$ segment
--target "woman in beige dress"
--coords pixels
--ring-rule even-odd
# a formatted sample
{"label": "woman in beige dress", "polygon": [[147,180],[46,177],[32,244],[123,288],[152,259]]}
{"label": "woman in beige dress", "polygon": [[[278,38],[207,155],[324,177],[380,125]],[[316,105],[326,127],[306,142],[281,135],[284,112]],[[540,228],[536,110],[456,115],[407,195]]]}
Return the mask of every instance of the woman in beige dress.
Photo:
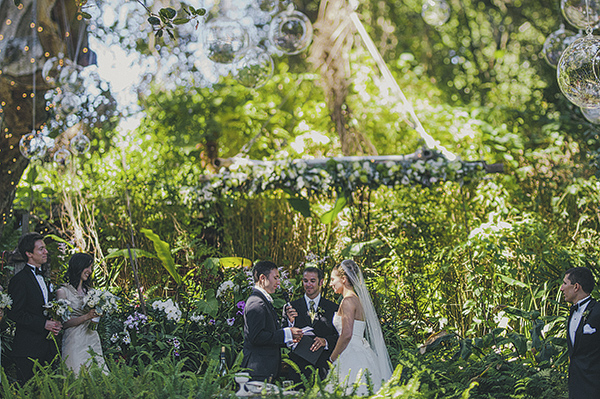
{"label": "woman in beige dress", "polygon": [[94,361],[106,372],[108,371],[104,362],[101,342],[97,331],[90,328],[90,324],[98,315],[94,309],[90,310],[85,309],[84,297],[91,287],[91,277],[94,259],[91,255],[84,253],[78,253],[73,255],[69,262],[69,266],[65,276],[65,284],[57,290],[56,295],[57,299],[67,299],[72,309],[72,318],[63,323],[64,332],[62,346],[62,356],[67,366],[77,374],[82,367],[88,368]]}

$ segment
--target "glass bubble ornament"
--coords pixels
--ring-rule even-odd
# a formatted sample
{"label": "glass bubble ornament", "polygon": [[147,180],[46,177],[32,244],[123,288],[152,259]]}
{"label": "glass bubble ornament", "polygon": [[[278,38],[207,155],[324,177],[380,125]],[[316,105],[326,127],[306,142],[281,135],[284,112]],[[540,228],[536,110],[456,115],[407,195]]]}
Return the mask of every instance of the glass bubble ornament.
{"label": "glass bubble ornament", "polygon": [[291,8],[276,15],[272,20],[270,24],[269,35],[270,42],[279,50],[288,55],[294,55],[306,50],[312,41],[313,33],[313,28],[311,22],[305,14]]}
{"label": "glass bubble ornament", "polygon": [[80,97],[76,94],[72,92],[67,91],[58,96],[57,100],[56,109],[59,114],[64,117],[75,113],[79,111],[81,107],[82,103]]}
{"label": "glass bubble ornament", "polygon": [[582,36],[569,30],[566,30],[564,24],[561,24],[558,30],[551,33],[546,39],[543,46],[543,52],[546,62],[555,69],[564,50],[575,40]]}
{"label": "glass bubble ornament", "polygon": [[557,78],[560,89],[570,102],[584,108],[596,108],[600,107],[600,81],[598,77],[598,69],[600,66],[600,37],[591,34],[578,39],[565,49],[557,65]]}
{"label": "glass bubble ornament", "polygon": [[47,150],[47,146],[43,136],[34,130],[30,133],[28,133],[22,136],[19,142],[19,148],[22,155],[26,158],[33,161],[44,157]]}
{"label": "glass bubble ornament", "polygon": [[62,166],[65,166],[69,164],[71,160],[71,152],[69,151],[65,148],[60,149],[54,153],[53,158],[54,162]]}
{"label": "glass bubble ornament", "polygon": [[444,0],[425,0],[422,7],[421,14],[423,19],[428,25],[436,27],[437,26],[441,26],[446,23],[449,19],[451,14],[451,9],[449,4]]}
{"label": "glass bubble ornament", "polygon": [[242,58],[234,64],[234,76],[237,81],[244,86],[250,88],[257,88],[261,87],[272,77],[274,69],[274,63],[270,55],[264,50],[258,47],[252,47],[247,50]]}
{"label": "glass bubble ornament", "polygon": [[204,27],[202,33],[202,37],[204,50],[208,58],[214,62],[225,64],[230,64],[241,58],[248,45],[248,34],[241,24],[235,21],[224,17],[218,17],[208,22]]}
{"label": "glass bubble ornament", "polygon": [[72,152],[77,155],[83,154],[87,152],[90,148],[91,142],[89,138],[83,134],[79,133],[70,140],[70,147]]}
{"label": "glass bubble ornament", "polygon": [[580,108],[581,111],[586,120],[594,124],[600,124],[600,108]]}
{"label": "glass bubble ornament", "polygon": [[254,8],[258,9],[263,12],[267,13],[268,15],[273,16],[279,12],[279,0],[255,0],[251,3],[251,7]]}
{"label": "glass bubble ornament", "polygon": [[579,29],[592,28],[600,22],[600,0],[561,0],[561,10],[563,15],[569,24]]}

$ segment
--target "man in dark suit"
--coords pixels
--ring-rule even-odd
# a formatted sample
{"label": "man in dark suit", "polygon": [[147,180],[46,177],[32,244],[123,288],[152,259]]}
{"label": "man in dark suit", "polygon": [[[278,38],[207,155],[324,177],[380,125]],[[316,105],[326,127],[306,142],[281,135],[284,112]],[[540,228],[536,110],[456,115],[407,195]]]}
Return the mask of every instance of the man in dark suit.
{"label": "man in dark suit", "polygon": [[266,261],[259,261],[254,265],[253,274],[255,285],[251,294],[246,303],[244,310],[244,324],[243,335],[244,339],[242,367],[250,369],[251,379],[255,380],[271,382],[278,377],[281,364],[281,347],[299,340],[302,335],[302,330],[295,327],[280,328],[277,313],[272,303],[273,300],[271,296],[279,286],[280,282],[279,272],[276,265],[272,262]]}
{"label": "man in dark suit", "polygon": [[600,307],[590,295],[595,285],[595,280],[590,270],[584,267],[578,267],[567,270],[563,279],[563,283],[560,288],[567,302],[572,304],[567,326],[567,339],[570,362],[569,367],[569,399],[583,399],[600,398]]}
{"label": "man in dark suit", "polygon": [[[303,273],[303,284],[305,295],[291,303],[291,307],[286,310],[289,321],[296,327],[302,328],[308,326],[313,328],[316,337],[311,349],[316,351],[321,347],[325,348],[314,365],[291,351],[290,359],[296,363],[307,379],[311,379],[315,367],[321,379],[325,379],[329,369],[329,361],[330,354],[337,342],[338,334],[332,323],[334,314],[338,309],[338,305],[333,302],[322,297],[321,292],[324,279],[323,271],[316,267],[306,267]],[[300,376],[295,370],[291,369],[289,378],[298,384],[301,380]]]}
{"label": "man in dark suit", "polygon": [[19,382],[24,383],[33,377],[33,359],[38,360],[42,365],[51,363],[57,353],[55,343],[51,340],[45,339],[49,331],[56,334],[62,329],[61,322],[48,320],[44,313],[44,305],[48,303],[50,294],[50,288],[43,277],[41,267],[47,261],[48,253],[42,235],[35,233],[27,233],[19,240],[18,249],[24,259],[27,259],[27,265],[9,281],[8,292],[13,300],[12,307],[6,315],[16,323],[16,328],[14,340],[12,344],[11,356],[17,368],[17,377]]}

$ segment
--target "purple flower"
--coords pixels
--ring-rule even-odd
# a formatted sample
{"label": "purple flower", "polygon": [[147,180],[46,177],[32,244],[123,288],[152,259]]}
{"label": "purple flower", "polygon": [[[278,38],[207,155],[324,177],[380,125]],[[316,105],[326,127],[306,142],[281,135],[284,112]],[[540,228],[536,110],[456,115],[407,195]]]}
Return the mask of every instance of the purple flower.
{"label": "purple flower", "polygon": [[236,305],[236,307],[243,311],[245,309],[245,305],[246,305],[245,301],[239,301]]}
{"label": "purple flower", "polygon": [[210,319],[209,322],[209,324],[214,325],[215,324],[215,320],[214,319]]}
{"label": "purple flower", "polygon": [[235,318],[233,317],[229,319],[227,319],[227,323],[229,326],[233,326],[234,322],[235,322]]}

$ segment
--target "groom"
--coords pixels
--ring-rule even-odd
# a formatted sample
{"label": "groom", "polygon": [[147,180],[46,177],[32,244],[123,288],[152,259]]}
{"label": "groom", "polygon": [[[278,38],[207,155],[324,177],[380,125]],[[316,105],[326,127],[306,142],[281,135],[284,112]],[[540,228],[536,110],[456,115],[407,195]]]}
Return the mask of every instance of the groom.
{"label": "groom", "polygon": [[49,302],[50,288],[43,278],[41,269],[42,265],[47,262],[48,254],[42,235],[35,233],[28,233],[22,236],[18,244],[18,250],[27,261],[27,265],[9,281],[8,292],[13,300],[13,304],[7,316],[16,323],[16,329],[12,347],[11,356],[17,368],[17,378],[21,384],[27,382],[33,375],[34,360],[39,361],[42,365],[51,363],[57,353],[55,343],[51,340],[45,339],[49,331],[56,334],[62,329],[61,322],[48,320],[44,313],[44,305]]}
{"label": "groom", "polygon": [[[305,293],[303,297],[293,301],[286,311],[289,321],[296,327],[302,328],[308,326],[312,327],[316,336],[312,349],[316,350],[321,347],[325,347],[316,363],[312,364],[293,352],[289,354],[290,359],[296,363],[305,377],[310,380],[314,369],[318,370],[319,376],[322,380],[326,378],[329,368],[329,357],[337,342],[338,334],[332,323],[334,314],[338,309],[338,305],[333,302],[322,297],[321,291],[324,280],[324,275],[321,269],[311,266],[304,269],[302,282]],[[300,375],[291,369],[290,378],[297,383],[301,382]]]}
{"label": "groom", "polygon": [[280,282],[279,272],[276,265],[269,261],[259,261],[254,265],[253,274],[255,285],[247,301],[244,309],[243,348],[243,358],[241,366],[249,369],[250,376],[254,380],[271,382],[278,377],[281,364],[281,348],[286,344],[299,341],[302,336],[302,330],[295,327],[280,328],[276,310],[272,304],[273,300],[271,296],[279,286]]}
{"label": "groom", "polygon": [[567,325],[567,337],[569,360],[569,372],[568,383],[570,399],[581,399],[600,398],[600,307],[595,300],[591,298],[590,293],[594,290],[595,282],[593,274],[587,267],[576,267],[566,271],[560,289],[566,301],[572,304]]}

